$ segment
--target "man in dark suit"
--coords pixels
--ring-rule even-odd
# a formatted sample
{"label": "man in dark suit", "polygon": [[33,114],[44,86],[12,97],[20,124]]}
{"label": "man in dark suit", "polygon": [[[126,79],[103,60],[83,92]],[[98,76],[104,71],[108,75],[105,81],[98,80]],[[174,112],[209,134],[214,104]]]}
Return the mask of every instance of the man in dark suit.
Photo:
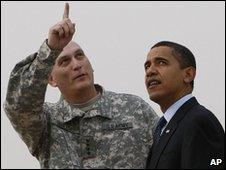
{"label": "man in dark suit", "polygon": [[154,143],[149,153],[146,165],[146,168],[151,169],[189,169],[206,168],[210,169],[215,168],[224,168],[224,131],[221,125],[213,113],[198,103],[195,97],[192,96],[195,74],[196,76],[196,64],[194,56],[190,50],[179,44],[166,41],[155,44],[151,49],[144,65],[146,74],[145,79],[146,86],[151,100],[159,104],[164,115],[157,124],[154,136]]}

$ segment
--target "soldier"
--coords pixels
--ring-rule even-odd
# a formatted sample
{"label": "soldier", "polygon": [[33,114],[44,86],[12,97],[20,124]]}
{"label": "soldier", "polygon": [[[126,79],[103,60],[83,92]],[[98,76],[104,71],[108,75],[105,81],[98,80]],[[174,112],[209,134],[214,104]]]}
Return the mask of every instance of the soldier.
{"label": "soldier", "polygon": [[[152,144],[152,129],[158,117],[150,106],[138,96],[127,94],[119,94],[105,90],[100,85],[94,84],[93,69],[88,59],[80,46],[71,40],[75,32],[75,24],[68,18],[69,14],[69,4],[66,2],[63,18],[63,20],[55,25],[50,29],[48,39],[41,46],[37,53],[32,54],[16,65],[11,74],[8,86],[7,96],[4,105],[5,111],[14,128],[28,147],[31,154],[37,158],[40,163],[41,168],[60,168],[64,169],[73,168],[144,168],[149,148]],[[44,102],[46,88],[48,83],[54,87],[58,87],[61,92],[61,99],[56,103],[50,103]]]}

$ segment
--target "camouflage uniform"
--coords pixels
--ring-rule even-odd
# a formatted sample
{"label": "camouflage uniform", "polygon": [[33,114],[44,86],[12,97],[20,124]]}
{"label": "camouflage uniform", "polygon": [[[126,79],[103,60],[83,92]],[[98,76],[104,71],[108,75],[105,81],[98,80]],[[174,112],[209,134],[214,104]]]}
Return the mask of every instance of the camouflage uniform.
{"label": "camouflage uniform", "polygon": [[31,154],[39,160],[41,168],[131,168],[144,168],[149,148],[152,143],[152,130],[154,125],[158,118],[156,114],[147,103],[137,96],[126,94],[118,94],[113,92],[105,91],[100,85],[95,85],[96,89],[101,93],[100,98],[87,109],[85,111],[79,108],[63,99],[61,99],[56,103],[44,103],[46,89],[48,82],[48,76],[51,71],[54,61],[61,51],[51,51],[45,41],[38,52],[30,56],[16,65],[11,74],[8,86],[8,90],[4,108],[14,128],[28,147]]}

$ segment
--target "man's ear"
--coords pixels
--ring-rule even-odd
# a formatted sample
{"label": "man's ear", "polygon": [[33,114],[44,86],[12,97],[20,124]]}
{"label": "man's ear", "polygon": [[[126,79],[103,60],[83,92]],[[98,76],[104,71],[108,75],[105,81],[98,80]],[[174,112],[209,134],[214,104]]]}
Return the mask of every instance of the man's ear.
{"label": "man's ear", "polygon": [[57,87],[57,82],[55,80],[53,75],[52,74],[52,73],[49,75],[48,82],[52,87]]}
{"label": "man's ear", "polygon": [[192,67],[188,67],[184,69],[184,81],[187,85],[188,84],[194,80],[196,75],[196,69],[195,68],[191,66]]}

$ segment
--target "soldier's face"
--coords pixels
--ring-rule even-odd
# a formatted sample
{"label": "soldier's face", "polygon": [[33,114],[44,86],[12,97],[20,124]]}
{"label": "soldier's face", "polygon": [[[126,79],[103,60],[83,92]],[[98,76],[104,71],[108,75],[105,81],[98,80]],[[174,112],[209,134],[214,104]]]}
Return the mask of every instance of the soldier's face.
{"label": "soldier's face", "polygon": [[51,73],[49,82],[52,86],[57,87],[59,88],[62,94],[68,94],[73,93],[74,90],[78,91],[83,89],[88,88],[94,84],[93,71],[92,67],[88,59],[79,45],[74,42],[70,42],[63,50],[57,58],[53,67],[52,73]]}

